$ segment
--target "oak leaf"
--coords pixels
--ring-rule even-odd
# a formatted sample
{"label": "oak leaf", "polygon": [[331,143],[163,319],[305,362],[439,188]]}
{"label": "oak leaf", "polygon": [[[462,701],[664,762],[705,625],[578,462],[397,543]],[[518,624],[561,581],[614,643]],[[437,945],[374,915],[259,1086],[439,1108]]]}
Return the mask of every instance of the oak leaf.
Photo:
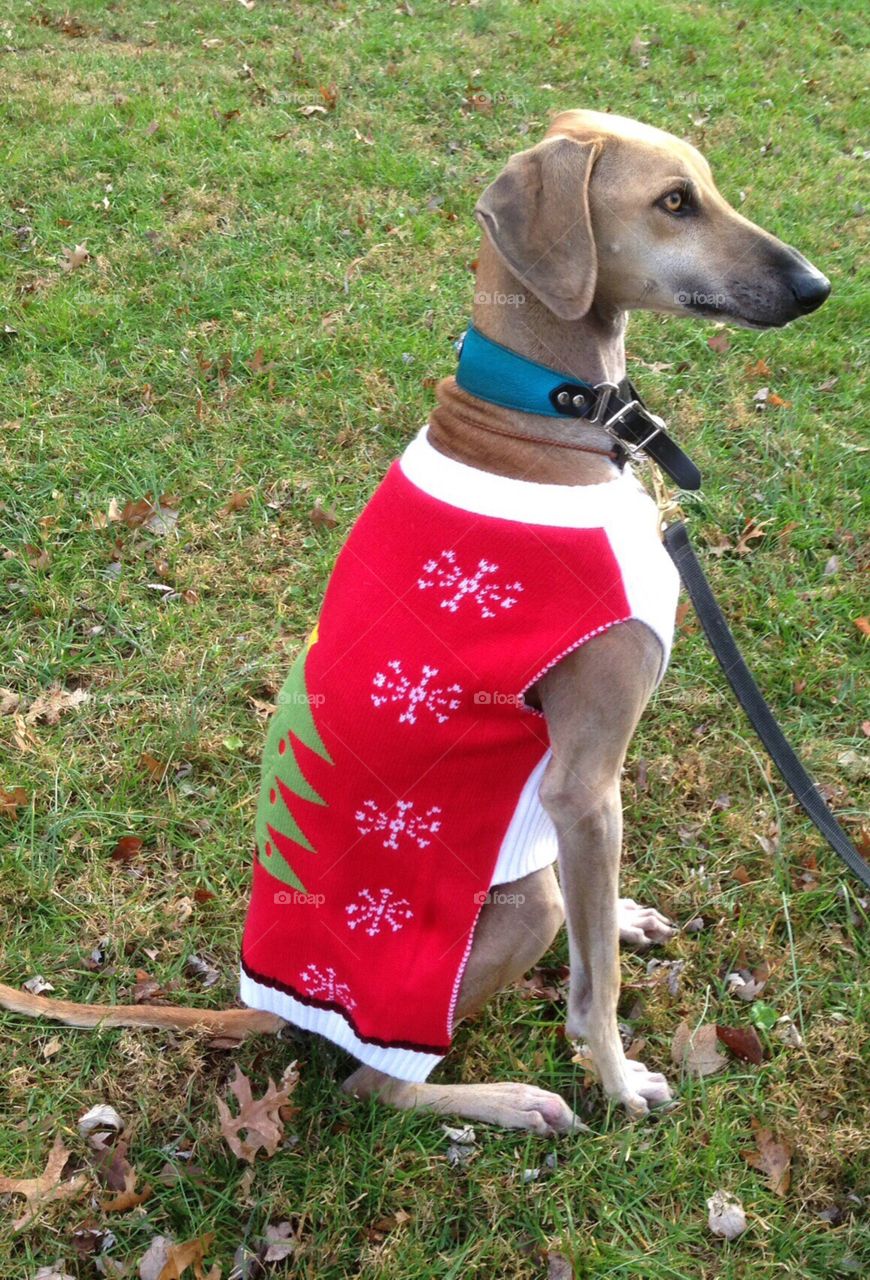
{"label": "oak leaf", "polygon": [[299,1078],[295,1062],[287,1067],[282,1077],[280,1087],[276,1087],[270,1077],[266,1093],[259,1099],[253,1098],[249,1080],[236,1064],[234,1078],[228,1087],[238,1103],[238,1114],[234,1116],[226,1102],[220,1098],[216,1099],[222,1134],[230,1148],[237,1157],[252,1163],[261,1147],[269,1157],[274,1155],[284,1134],[284,1121],[279,1111],[288,1104]]}
{"label": "oak leaf", "polygon": [[62,714],[69,710],[79,707],[89,696],[86,690],[82,689],[68,691],[58,687],[54,687],[34,700],[25,718],[25,723],[30,725],[40,721],[50,725],[56,725]]}
{"label": "oak leaf", "polygon": [[684,1020],[679,1025],[673,1038],[671,1051],[674,1064],[685,1069],[688,1074],[700,1077],[711,1075],[720,1072],[727,1064],[727,1060],[717,1049],[717,1026],[712,1023],[701,1025],[693,1031]]}
{"label": "oak leaf", "polygon": [[782,1197],[786,1196],[790,1183],[790,1167],[792,1148],[788,1143],[776,1139],[771,1130],[765,1128],[753,1117],[751,1123],[755,1136],[757,1151],[743,1153],[745,1161],[750,1165],[766,1175],[771,1191]]}
{"label": "oak leaf", "polygon": [[80,1172],[64,1181],[62,1175],[70,1155],[61,1138],[57,1137],[49,1154],[44,1172],[36,1178],[8,1178],[0,1175],[0,1194],[13,1194],[22,1195],[28,1203],[24,1214],[13,1223],[13,1229],[18,1231],[28,1224],[45,1204],[77,1196],[88,1184],[88,1177]]}

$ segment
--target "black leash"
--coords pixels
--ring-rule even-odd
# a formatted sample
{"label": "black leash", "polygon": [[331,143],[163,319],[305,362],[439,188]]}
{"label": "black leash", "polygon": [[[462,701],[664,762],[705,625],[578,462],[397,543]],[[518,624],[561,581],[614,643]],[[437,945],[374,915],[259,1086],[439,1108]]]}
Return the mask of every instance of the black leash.
{"label": "black leash", "polygon": [[870,888],[870,866],[856,850],[820,794],[815,784],[785,737],[743,658],[695,554],[683,523],[677,522],[669,526],[664,535],[664,544],[679,572],[715,656],[754,729],[792,793],[826,841],[866,887]]}

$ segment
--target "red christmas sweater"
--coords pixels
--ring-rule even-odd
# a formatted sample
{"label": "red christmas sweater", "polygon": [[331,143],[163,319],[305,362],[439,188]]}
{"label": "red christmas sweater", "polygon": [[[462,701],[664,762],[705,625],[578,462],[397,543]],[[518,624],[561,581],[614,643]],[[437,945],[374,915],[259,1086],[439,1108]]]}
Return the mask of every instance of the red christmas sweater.
{"label": "red christmas sweater", "polygon": [[252,896],[243,940],[241,990],[243,1002],[325,1035],[366,1063],[399,1078],[422,1081],[450,1046],[455,1005],[477,918],[491,888],[554,860],[555,832],[538,799],[538,785],[549,755],[545,719],[524,705],[523,692],[571,650],[614,625],[638,618],[658,635],[667,665],[678,590],[677,574],[659,539],[657,511],[629,469],[612,482],[590,486],[541,485],[482,472],[439,454],[423,430],[388,473],[350,533],[330,577],[317,627],[281,691],[265,745],[258,809]]}

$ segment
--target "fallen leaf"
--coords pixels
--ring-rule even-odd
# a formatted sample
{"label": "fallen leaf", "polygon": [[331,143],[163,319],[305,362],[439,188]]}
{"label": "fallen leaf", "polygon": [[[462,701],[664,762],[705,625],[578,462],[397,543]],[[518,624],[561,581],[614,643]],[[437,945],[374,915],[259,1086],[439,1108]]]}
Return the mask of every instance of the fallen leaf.
{"label": "fallen leaf", "polygon": [[136,973],[136,981],[131,992],[131,998],[134,1003],[139,1004],[159,1003],[164,994],[160,982],[148,975],[146,971],[137,968]]}
{"label": "fallen leaf", "polygon": [[196,954],[190,954],[185,963],[185,973],[190,977],[198,979],[204,988],[210,988],[220,980],[220,973],[218,969],[209,964]]}
{"label": "fallen leaf", "polygon": [[329,111],[334,110],[337,104],[339,93],[338,87],[334,82],[327,85],[319,85],[319,92],[326,106]]}
{"label": "fallen leaf", "polygon": [[39,995],[46,991],[54,991],[53,985],[44,978],[41,974],[37,974],[22,984],[23,989],[35,995]]}
{"label": "fallen leaf", "polygon": [[115,1108],[108,1104],[97,1104],[78,1118],[77,1127],[81,1136],[91,1141],[91,1145],[96,1145],[91,1136],[103,1133],[121,1134],[125,1126],[124,1122]]}
{"label": "fallen leaf", "polygon": [[746,365],[745,371],[748,376],[755,377],[769,377],[771,372],[770,368],[763,359],[759,359],[754,362]]}
{"label": "fallen leaf", "polygon": [[36,698],[25,717],[25,723],[29,725],[41,721],[49,725],[57,725],[62,714],[82,705],[88,698],[88,692],[83,689],[68,691],[59,687],[55,687]]}
{"label": "fallen leaf", "polygon": [[23,787],[16,787],[8,791],[0,788],[0,816],[16,820],[18,808],[27,805],[29,801],[29,795]]}
{"label": "fallen leaf", "polygon": [[101,1201],[101,1207],[104,1212],[111,1213],[120,1213],[127,1212],[145,1202],[151,1196],[153,1188],[146,1183],[139,1192],[135,1191],[138,1176],[135,1170],[130,1167],[125,1179],[125,1186],[117,1195]]}
{"label": "fallen leaf", "polygon": [[33,1280],[75,1280],[65,1270],[65,1262],[59,1261],[53,1265],[40,1267],[33,1278]]}
{"label": "fallen leaf", "polygon": [[162,783],[169,766],[160,762],[149,753],[143,752],[139,759],[140,766],[149,774],[153,781],[158,783]]}
{"label": "fallen leaf", "polygon": [[230,495],[223,509],[223,513],[230,514],[245,509],[249,504],[253,496],[254,490],[251,488],[245,490],[239,491]]}
{"label": "fallen leaf", "polygon": [[[238,1103],[238,1114],[234,1116],[224,1099],[216,1099],[222,1135],[232,1151],[239,1158],[252,1163],[261,1147],[268,1157],[274,1155],[284,1134],[284,1121],[278,1110],[287,1105],[299,1079],[295,1062],[289,1065],[283,1074],[280,1087],[276,1087],[270,1077],[266,1093],[259,1099],[253,1099],[249,1080],[235,1064],[235,1077],[228,1087]],[[243,1131],[247,1132],[247,1138],[240,1137]]]}
{"label": "fallen leaf", "polygon": [[707,344],[710,349],[719,354],[723,354],[729,350],[731,344],[729,336],[726,332],[722,331],[708,338]]}
{"label": "fallen leaf", "polygon": [[740,555],[748,555],[753,548],[749,545],[751,541],[764,537],[764,531],[767,526],[772,523],[771,519],[763,521],[757,521],[750,519],[746,523],[734,550]]}
{"label": "fallen leaf", "polygon": [[[291,1222],[285,1221],[280,1223],[267,1225],[265,1233],[265,1242],[268,1246],[263,1256],[263,1262],[277,1262],[282,1261],[288,1257],[295,1251],[298,1241]],[[399,1212],[395,1216],[397,1222],[399,1219]]]}
{"label": "fallen leaf", "polygon": [[126,836],[119,839],[111,855],[112,860],[118,862],[128,862],[138,855],[142,847],[143,843],[142,839],[132,836]]}
{"label": "fallen leaf", "polygon": [[18,709],[20,702],[20,695],[10,689],[4,687],[0,687],[0,716],[12,714]]}
{"label": "fallen leaf", "polygon": [[170,1237],[156,1236],[152,1241],[139,1263],[139,1273],[140,1280],[159,1280],[162,1272],[167,1263],[169,1249],[174,1245]]}
{"label": "fallen leaf", "polygon": [[773,1033],[782,1043],[791,1048],[802,1048],[804,1043],[800,1033],[790,1016],[785,1015],[777,1019]]}
{"label": "fallen leaf", "polygon": [[744,1209],[739,1199],[727,1192],[721,1190],[716,1192],[706,1201],[709,1212],[708,1227],[713,1234],[733,1241],[746,1230],[747,1224]]}
{"label": "fallen leaf", "polygon": [[870,617],[862,616],[853,620],[856,627],[863,635],[870,636]]}
{"label": "fallen leaf", "polygon": [[334,507],[324,508],[321,498],[316,498],[309,517],[311,521],[314,525],[323,526],[330,528],[334,528],[338,523],[338,519]]}
{"label": "fallen leaf", "polygon": [[757,1033],[754,1028],[732,1028],[717,1024],[716,1029],[718,1039],[739,1058],[757,1065],[761,1065],[763,1058],[763,1047]]}
{"label": "fallen leaf", "polygon": [[40,569],[47,569],[51,563],[51,557],[48,549],[34,544],[25,544],[24,551],[28,561],[33,568]]}
{"label": "fallen leaf", "polygon": [[556,1251],[547,1251],[547,1280],[574,1280],[575,1274],[573,1265],[563,1253]]}
{"label": "fallen leaf", "polygon": [[791,407],[791,402],[784,399],[775,393],[770,392],[767,398],[767,404],[773,407]]}
{"label": "fallen leaf", "polygon": [[790,1184],[790,1168],[792,1149],[788,1143],[775,1139],[772,1131],[763,1127],[757,1119],[753,1117],[751,1122],[758,1150],[754,1152],[743,1152],[744,1158],[751,1166],[764,1174],[772,1191],[782,1197],[786,1195]]}
{"label": "fallen leaf", "polygon": [[91,255],[84,244],[78,244],[72,249],[64,247],[62,251],[64,255],[60,263],[61,269],[70,273],[76,270],[89,261]]}
{"label": "fallen leaf", "polygon": [[22,1195],[28,1203],[24,1214],[13,1223],[13,1230],[18,1231],[32,1221],[43,1205],[77,1196],[88,1184],[87,1175],[79,1173],[63,1182],[62,1175],[70,1155],[61,1138],[57,1137],[49,1154],[44,1172],[36,1178],[8,1178],[0,1175],[0,1195],[7,1194]]}
{"label": "fallen leaf", "polygon": [[727,1066],[727,1059],[718,1051],[716,1025],[712,1023],[701,1025],[693,1031],[684,1020],[678,1027],[673,1038],[671,1049],[672,1061],[690,1074],[700,1077],[716,1074]]}
{"label": "fallen leaf", "polygon": [[213,1233],[207,1233],[200,1237],[179,1245],[169,1244],[166,1251],[166,1261],[156,1280],[180,1280],[184,1273],[189,1267],[193,1266],[193,1280],[220,1280],[220,1268],[217,1263],[207,1272],[203,1271],[204,1256],[209,1251],[214,1237]]}

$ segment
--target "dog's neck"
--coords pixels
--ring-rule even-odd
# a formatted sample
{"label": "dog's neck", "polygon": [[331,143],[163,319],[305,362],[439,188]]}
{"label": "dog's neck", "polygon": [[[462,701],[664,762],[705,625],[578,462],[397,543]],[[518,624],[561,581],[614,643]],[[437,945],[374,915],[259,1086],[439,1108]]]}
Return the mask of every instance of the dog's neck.
{"label": "dog's neck", "polygon": [[[587,484],[606,482],[616,476],[615,465],[605,456],[541,444],[538,440],[571,441],[602,450],[612,446],[602,431],[576,419],[564,420],[504,408],[463,392],[452,376],[442,380],[436,388],[437,404],[429,418],[429,440],[436,449],[477,469],[540,483]],[[484,235],[481,245],[472,317],[475,328],[489,338],[534,361],[593,384],[605,380],[618,383],[625,374],[624,338],[627,316],[622,311],[608,311],[594,304],[589,313],[578,321],[561,321],[507,270]],[[505,438],[486,427],[536,439]]]}

